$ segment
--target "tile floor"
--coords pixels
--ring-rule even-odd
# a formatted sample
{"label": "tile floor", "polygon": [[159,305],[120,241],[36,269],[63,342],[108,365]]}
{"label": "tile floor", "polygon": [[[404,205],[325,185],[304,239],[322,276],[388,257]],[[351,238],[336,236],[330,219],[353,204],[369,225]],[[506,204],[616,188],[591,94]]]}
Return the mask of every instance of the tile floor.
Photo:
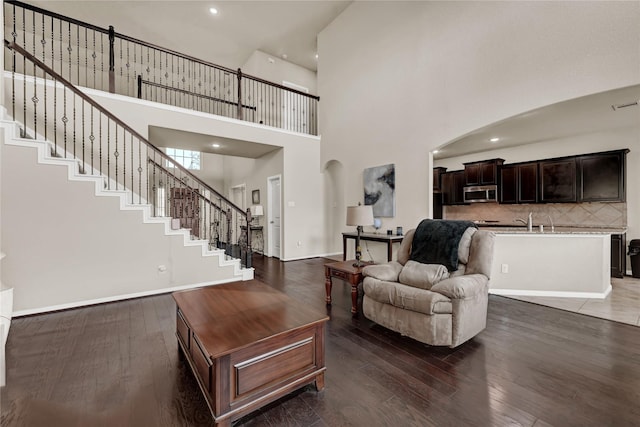
{"label": "tile floor", "polygon": [[506,296],[511,298],[565,310],[633,325],[640,326],[640,280],[626,275],[624,279],[612,278],[612,291],[606,299],[569,298],[547,297],[515,296]]}

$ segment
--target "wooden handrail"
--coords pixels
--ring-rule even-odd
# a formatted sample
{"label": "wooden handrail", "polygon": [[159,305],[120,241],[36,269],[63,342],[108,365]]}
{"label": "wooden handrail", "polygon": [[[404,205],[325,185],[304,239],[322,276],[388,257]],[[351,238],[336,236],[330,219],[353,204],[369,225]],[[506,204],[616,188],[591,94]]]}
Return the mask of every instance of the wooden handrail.
{"label": "wooden handrail", "polygon": [[201,180],[173,159],[151,143],[145,138],[105,108],[99,104],[67,80],[31,54],[19,45],[5,39],[4,42],[6,47],[22,55],[51,76],[54,80],[60,82],[71,91],[111,120],[134,136],[139,140],[144,143],[161,157],[171,163],[178,169],[190,178],[206,189],[217,195],[246,218],[247,214],[244,211]]}
{"label": "wooden handrail", "polygon": [[[148,163],[154,164],[154,165],[165,172],[168,175],[172,177],[177,181],[183,181],[164,166],[152,159],[148,157]],[[223,196],[218,193],[217,191],[213,190],[215,194],[220,200],[233,207],[236,211],[242,212],[242,210],[236,205]],[[220,210],[223,214],[227,215],[226,211],[221,206],[217,206],[211,199],[207,199],[204,195],[200,195],[201,198],[203,198],[213,205],[215,208]]]}
{"label": "wooden handrail", "polygon": [[110,32],[108,30],[91,24],[55,13],[35,6],[18,1],[14,0],[4,0],[4,3],[13,5],[21,7],[28,10],[48,16],[80,26],[84,27],[100,32],[107,34]]}
{"label": "wooden handrail", "polygon": [[[115,36],[127,41],[147,47],[172,55],[207,66],[219,69],[230,74],[237,75],[238,71],[206,61],[169,49],[162,47],[119,33],[115,32]],[[320,101],[320,96],[310,94],[294,89],[275,83],[250,75],[246,74],[242,71],[242,79],[246,78],[284,90],[302,95]]]}
{"label": "wooden handrail", "polygon": [[[238,75],[238,71],[206,61],[169,49],[122,34],[109,29],[102,28],[85,22],[68,17],[34,6],[15,0],[5,0],[4,3],[10,4],[48,16],[97,31],[109,35],[109,34],[122,39],[137,44],[173,55],[203,65],[215,68],[234,75]],[[320,96],[310,94],[256,77],[243,73],[242,77],[290,92],[320,101]]]}
{"label": "wooden handrail", "polygon": [[[217,102],[225,103],[225,104],[237,106],[239,103],[218,98],[192,92],[182,89],[149,81],[143,79],[138,76],[138,86],[139,84],[138,93],[138,98],[141,98],[141,85],[144,84],[150,86],[182,93],[187,95],[194,96],[205,99]],[[242,108],[248,109],[256,111],[258,107],[241,104]]]}

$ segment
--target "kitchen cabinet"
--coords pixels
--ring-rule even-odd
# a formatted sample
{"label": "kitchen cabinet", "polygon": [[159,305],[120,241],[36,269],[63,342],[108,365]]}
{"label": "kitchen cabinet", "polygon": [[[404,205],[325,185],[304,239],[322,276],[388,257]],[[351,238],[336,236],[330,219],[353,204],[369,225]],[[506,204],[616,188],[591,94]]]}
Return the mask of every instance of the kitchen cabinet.
{"label": "kitchen cabinet", "polygon": [[517,193],[518,193],[518,165],[509,165],[507,166],[503,166],[500,171],[499,196],[499,203],[504,204],[513,204],[518,203]]}
{"label": "kitchen cabinet", "polygon": [[567,158],[546,160],[539,161],[539,183],[540,194],[539,201],[544,203],[577,202],[576,167],[576,157]]}
{"label": "kitchen cabinet", "polygon": [[498,183],[498,167],[504,163],[504,159],[491,159],[482,161],[474,162],[464,163],[465,169],[464,168],[465,184],[466,186],[475,185],[494,185]]}
{"label": "kitchen cabinet", "polygon": [[443,196],[443,205],[453,205],[464,204],[463,194],[463,190],[465,183],[465,175],[464,171],[453,171],[451,172],[446,172],[441,175],[441,185]]}
{"label": "kitchen cabinet", "polygon": [[538,200],[538,162],[532,162],[518,165],[518,203],[536,203]]}
{"label": "kitchen cabinet", "polygon": [[626,272],[626,234],[611,234],[611,277],[623,278]]}
{"label": "kitchen cabinet", "polygon": [[441,180],[442,174],[445,173],[447,168],[443,167],[434,167],[433,170],[433,192],[440,192],[442,191]]}
{"label": "kitchen cabinet", "polygon": [[625,183],[626,155],[630,150],[618,150],[616,151],[577,156],[578,168],[578,201],[583,202],[622,202],[626,201]]}
{"label": "kitchen cabinet", "polygon": [[500,169],[500,195],[499,202],[503,204],[526,203],[536,203],[538,199],[538,162],[527,162],[529,163],[504,165]]}

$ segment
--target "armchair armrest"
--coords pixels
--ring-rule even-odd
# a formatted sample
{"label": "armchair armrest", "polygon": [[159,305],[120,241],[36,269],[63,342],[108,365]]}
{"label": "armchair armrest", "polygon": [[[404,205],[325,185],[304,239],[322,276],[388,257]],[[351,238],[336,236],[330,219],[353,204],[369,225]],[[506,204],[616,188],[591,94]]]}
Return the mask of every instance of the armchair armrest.
{"label": "armchair armrest", "polygon": [[431,291],[440,293],[451,299],[463,299],[472,298],[481,293],[488,293],[488,277],[482,274],[470,274],[466,275],[458,276],[443,280],[432,286]]}
{"label": "armchair armrest", "polygon": [[392,261],[388,263],[382,264],[369,265],[363,268],[363,276],[376,278],[376,279],[385,281],[396,282],[398,281],[399,274],[403,267],[401,264],[396,261]]}

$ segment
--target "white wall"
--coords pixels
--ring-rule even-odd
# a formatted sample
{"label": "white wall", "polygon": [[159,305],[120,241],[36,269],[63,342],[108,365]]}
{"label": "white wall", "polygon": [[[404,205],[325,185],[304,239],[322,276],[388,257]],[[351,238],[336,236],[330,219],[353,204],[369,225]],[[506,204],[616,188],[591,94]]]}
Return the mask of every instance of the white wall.
{"label": "white wall", "polygon": [[532,109],[589,94],[640,83],[640,2],[401,2],[354,2],[319,34],[318,90],[320,97],[320,126],[322,137],[322,165],[336,159],[344,165],[346,204],[362,201],[362,170],[368,167],[392,163],[396,164],[397,217],[384,222],[383,228],[412,227],[428,214],[430,202],[429,176],[432,172],[428,153],[436,147],[478,128]]}
{"label": "white wall", "polygon": [[[248,206],[252,205],[251,199],[253,190],[260,190],[260,204],[264,209],[264,216],[258,218],[257,224],[263,226],[264,249],[268,248],[269,232],[267,225],[269,221],[267,205],[267,177],[277,175],[283,175],[284,165],[283,167],[284,150],[280,149],[269,153],[257,159],[251,159],[238,157],[226,156],[224,164],[224,173],[225,191],[236,185],[246,184],[247,194],[247,202]],[[283,177],[283,181],[287,181],[287,177]]]}
{"label": "white wall", "polygon": [[316,73],[312,71],[282,59],[276,56],[267,54],[256,49],[241,68],[244,73],[276,83],[282,84],[284,80],[307,88],[310,94],[317,94],[317,82]]}
{"label": "white wall", "polygon": [[311,257],[325,254],[322,188],[323,177],[320,165],[320,137],[305,135],[219,116],[214,116],[207,114],[142,100],[85,89],[96,101],[118,116],[143,136],[148,137],[148,126],[157,126],[228,138],[272,145],[283,148],[282,161],[282,198],[283,202],[282,217],[283,238],[281,243],[283,260]]}
{"label": "white wall", "polygon": [[224,166],[225,156],[211,153],[201,152],[201,170],[192,170],[191,172],[204,182],[217,191],[224,195],[225,194],[224,189]]}
{"label": "white wall", "polygon": [[[219,267],[219,257],[202,257],[202,246],[185,246],[183,235],[165,236],[165,224],[144,224],[142,211],[121,211],[119,197],[96,197],[94,182],[68,182],[68,169],[62,166],[38,164],[36,149],[3,144],[0,148],[2,152],[3,246],[9,252],[3,262],[2,281],[14,286],[14,313],[23,314],[72,306],[90,301],[97,302],[111,299],[170,290],[176,287],[241,279],[234,275],[234,265]],[[166,266],[166,271],[160,272],[159,266]]]}

